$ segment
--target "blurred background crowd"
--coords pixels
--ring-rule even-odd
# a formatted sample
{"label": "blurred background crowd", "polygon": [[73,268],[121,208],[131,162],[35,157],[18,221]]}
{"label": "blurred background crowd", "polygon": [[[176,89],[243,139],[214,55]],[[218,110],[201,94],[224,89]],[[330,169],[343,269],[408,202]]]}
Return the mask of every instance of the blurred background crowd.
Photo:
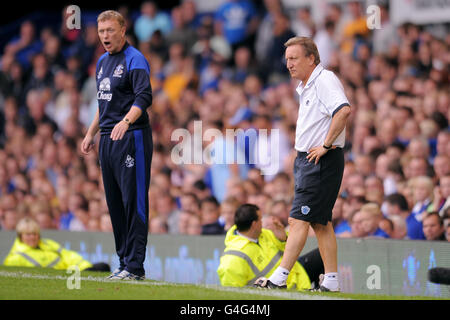
{"label": "blurred background crowd", "polygon": [[[324,20],[318,23],[307,6],[287,11],[280,0],[224,0],[213,13],[198,13],[194,0],[184,0],[169,10],[161,10],[156,2],[147,1],[134,8],[125,5],[115,8],[127,19],[127,40],[146,56],[150,64],[153,103],[149,111],[153,133],[154,149],[151,173],[149,232],[153,234],[222,234],[231,227],[235,210],[242,203],[253,203],[260,207],[267,223],[274,216],[287,226],[293,192],[292,166],[295,157],[294,142],[298,105],[294,82],[290,80],[284,61],[284,41],[295,35],[312,37],[318,46],[322,65],[336,73],[342,82],[352,108],[352,115],[346,130],[347,139],[345,149],[346,163],[342,187],[333,212],[333,222],[338,237],[378,237],[398,239],[450,240],[450,134],[448,121],[450,114],[450,32],[438,36],[425,27],[406,22],[395,26],[390,20],[388,3],[379,2],[381,27],[372,30],[367,27],[365,6],[359,2],[331,3],[324,6]],[[81,29],[68,29],[65,20],[67,13],[61,9],[63,23],[37,26],[33,19],[21,21],[19,31],[11,35],[0,50],[0,225],[2,230],[14,230],[17,223],[25,215],[34,217],[43,229],[83,231],[112,231],[103,191],[97,151],[83,157],[78,149],[97,107],[96,62],[104,50],[98,39],[95,18],[83,20]],[[194,131],[194,121],[200,121],[203,129],[214,128],[224,133],[229,129],[279,130],[278,171],[272,175],[263,175],[259,163],[229,164],[175,164],[172,158],[175,146],[181,141],[171,138],[177,128]],[[248,157],[252,147],[249,142],[238,149]],[[206,148],[212,142],[208,140],[202,142]]]}

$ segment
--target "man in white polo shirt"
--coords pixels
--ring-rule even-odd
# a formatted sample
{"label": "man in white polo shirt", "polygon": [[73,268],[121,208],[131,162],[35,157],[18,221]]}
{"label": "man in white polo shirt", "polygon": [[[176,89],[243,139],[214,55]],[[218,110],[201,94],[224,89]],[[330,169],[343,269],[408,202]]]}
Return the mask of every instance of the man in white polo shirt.
{"label": "man in white polo shirt", "polygon": [[313,228],[317,238],[320,252],[324,265],[325,272],[323,280],[320,286],[320,291],[339,291],[339,285],[337,271],[337,246],[335,234],[331,222],[332,210],[340,189],[344,167],[344,157],[343,150],[345,139],[345,125],[351,110],[342,85],[333,72],[324,69],[320,63],[320,57],[316,46],[310,38],[304,37],[295,37],[288,40],[285,44],[286,49],[285,54],[287,66],[292,78],[301,80],[296,90],[299,95],[299,110],[296,131],[295,148],[298,153],[294,163],[295,193],[289,220],[289,235],[281,263],[269,279],[261,278],[255,282],[255,286],[266,288],[285,288],[288,275],[295,262],[298,258],[306,242],[309,226]]}

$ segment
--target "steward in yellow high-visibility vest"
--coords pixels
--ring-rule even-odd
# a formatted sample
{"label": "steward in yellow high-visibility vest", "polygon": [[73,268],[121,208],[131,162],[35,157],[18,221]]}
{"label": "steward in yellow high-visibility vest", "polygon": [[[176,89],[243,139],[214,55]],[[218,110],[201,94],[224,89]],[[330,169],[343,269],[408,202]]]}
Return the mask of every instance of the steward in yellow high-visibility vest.
{"label": "steward in yellow high-visibility vest", "polygon": [[50,239],[45,239],[39,240],[37,247],[32,247],[23,242],[17,237],[9,253],[3,262],[5,266],[41,267],[53,268],[59,270],[65,270],[71,266],[77,266],[80,271],[84,270],[93,266],[90,262],[84,259],[81,255],[74,251],[65,249],[58,243]]}
{"label": "steward in yellow high-visibility vest", "polygon": [[96,267],[90,262],[86,260],[77,252],[63,248],[60,244],[50,239],[41,239],[39,226],[36,221],[27,217],[18,222],[16,229],[17,233],[17,237],[9,253],[4,260],[4,266],[37,267],[46,267],[61,270],[65,270],[72,266],[77,266],[80,271],[88,269],[95,271],[109,271],[109,265],[102,263],[96,264]]}
{"label": "steward in yellow high-visibility vest", "polygon": [[[220,264],[217,271],[220,281],[223,286],[241,287],[249,285],[253,285],[256,280],[261,277],[269,277],[272,273],[280,264],[285,246],[287,234],[281,224],[276,226],[279,228],[274,231],[262,228],[262,221],[261,214],[257,206],[247,204],[240,207],[237,211],[235,217],[235,225],[228,230],[225,240],[225,250],[220,260]],[[311,281],[304,267],[297,261],[289,274],[287,281],[287,288],[291,289],[306,290],[311,288]]]}

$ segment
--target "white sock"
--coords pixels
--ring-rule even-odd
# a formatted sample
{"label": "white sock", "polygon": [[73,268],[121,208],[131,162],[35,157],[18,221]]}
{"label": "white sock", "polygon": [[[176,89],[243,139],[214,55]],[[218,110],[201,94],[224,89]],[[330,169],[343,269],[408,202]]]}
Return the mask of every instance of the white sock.
{"label": "white sock", "polygon": [[280,266],[273,272],[273,273],[269,278],[270,281],[276,285],[280,286],[281,285],[285,285],[290,272],[290,271]]}
{"label": "white sock", "polygon": [[324,279],[321,285],[333,291],[334,290],[338,290],[339,288],[338,273],[336,272],[331,272],[333,273],[328,273],[324,274]]}

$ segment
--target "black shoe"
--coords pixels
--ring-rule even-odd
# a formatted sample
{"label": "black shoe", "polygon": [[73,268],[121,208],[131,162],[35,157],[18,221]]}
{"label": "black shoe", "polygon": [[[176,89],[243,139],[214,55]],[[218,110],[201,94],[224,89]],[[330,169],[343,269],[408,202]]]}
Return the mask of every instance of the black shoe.
{"label": "black shoe", "polygon": [[253,285],[253,286],[258,288],[273,289],[287,289],[287,286],[285,285],[280,286],[273,283],[268,279],[263,277],[261,277],[257,279]]}
{"label": "black shoe", "polygon": [[124,270],[122,269],[118,268],[116,269],[107,277],[105,278],[109,280],[114,278],[115,277]]}
{"label": "black shoe", "polygon": [[121,272],[116,274],[112,274],[108,279],[113,280],[136,280],[140,281],[145,279],[145,276],[143,275],[141,276],[133,274],[126,270],[122,270]]}
{"label": "black shoe", "polygon": [[340,290],[339,289],[335,290],[330,290],[330,289],[326,287],[321,285],[319,288],[311,289],[308,291],[315,292],[340,292]]}
{"label": "black shoe", "polygon": [[317,287],[313,289],[309,289],[309,291],[314,292],[340,292],[339,288],[335,289],[337,290],[332,290],[322,285],[324,279],[324,275],[322,274],[320,274],[319,279],[320,279],[319,283],[319,287]]}

